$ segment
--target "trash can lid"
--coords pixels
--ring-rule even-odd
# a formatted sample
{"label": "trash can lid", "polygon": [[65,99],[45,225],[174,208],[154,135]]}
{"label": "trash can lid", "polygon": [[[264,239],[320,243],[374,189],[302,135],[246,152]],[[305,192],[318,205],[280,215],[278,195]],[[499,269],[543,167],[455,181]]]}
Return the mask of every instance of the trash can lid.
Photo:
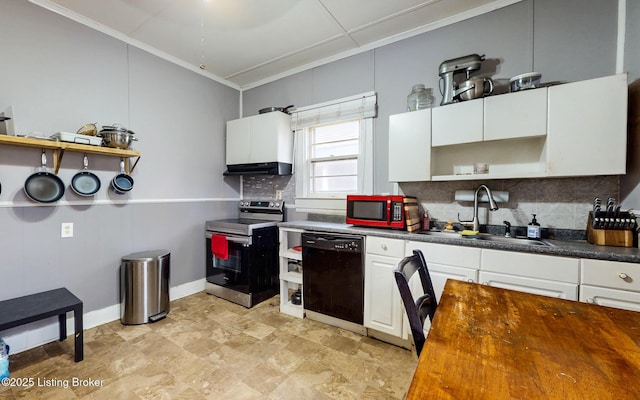
{"label": "trash can lid", "polygon": [[122,257],[122,261],[152,261],[150,260],[161,258],[170,254],[170,251],[162,249],[157,250],[152,250],[134,253]]}

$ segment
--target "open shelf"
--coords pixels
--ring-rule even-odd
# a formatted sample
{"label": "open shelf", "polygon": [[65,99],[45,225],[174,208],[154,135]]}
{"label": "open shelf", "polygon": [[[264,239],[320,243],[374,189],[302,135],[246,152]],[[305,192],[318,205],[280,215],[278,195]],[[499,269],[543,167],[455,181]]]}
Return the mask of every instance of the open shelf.
{"label": "open shelf", "polygon": [[280,300],[280,312],[299,318],[304,318],[304,298],[301,305],[295,305],[290,301],[292,292],[298,289],[302,290],[303,276],[302,254],[301,251],[294,250],[295,244],[300,243],[301,235],[304,231],[300,229],[290,228],[279,228],[279,238],[280,242],[279,253],[279,258]]}
{"label": "open shelf", "polygon": [[[55,173],[58,173],[62,160],[65,151],[68,150],[73,152],[77,152],[123,158],[125,159],[125,169],[128,175],[134,170],[141,156],[140,152],[132,150],[128,150],[74,143],[33,138],[21,137],[5,135],[0,135],[0,144],[47,149],[53,150],[54,157],[53,164]],[[131,167],[129,159],[133,157],[137,158]]]}

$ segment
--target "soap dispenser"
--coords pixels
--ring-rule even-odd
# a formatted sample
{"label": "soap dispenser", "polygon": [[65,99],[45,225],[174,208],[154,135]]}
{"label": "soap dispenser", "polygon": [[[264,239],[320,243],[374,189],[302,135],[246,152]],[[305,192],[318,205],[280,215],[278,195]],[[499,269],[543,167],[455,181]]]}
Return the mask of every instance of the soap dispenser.
{"label": "soap dispenser", "polygon": [[536,214],[532,214],[533,216],[532,221],[528,224],[527,229],[527,237],[530,239],[540,239],[541,237],[541,232],[540,225],[537,221],[536,218]]}

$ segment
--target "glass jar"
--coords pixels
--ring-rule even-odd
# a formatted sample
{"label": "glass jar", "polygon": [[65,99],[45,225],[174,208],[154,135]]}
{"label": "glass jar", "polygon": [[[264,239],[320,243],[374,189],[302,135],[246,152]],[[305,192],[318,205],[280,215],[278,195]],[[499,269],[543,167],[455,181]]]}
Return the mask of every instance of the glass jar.
{"label": "glass jar", "polygon": [[414,111],[428,108],[432,107],[434,99],[431,88],[425,88],[424,84],[417,84],[413,86],[411,93],[407,97],[407,111]]}

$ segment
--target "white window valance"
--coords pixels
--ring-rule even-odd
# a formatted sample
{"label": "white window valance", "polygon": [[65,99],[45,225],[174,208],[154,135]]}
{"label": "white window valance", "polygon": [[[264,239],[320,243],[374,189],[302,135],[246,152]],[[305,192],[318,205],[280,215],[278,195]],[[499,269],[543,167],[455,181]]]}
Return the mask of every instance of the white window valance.
{"label": "white window valance", "polygon": [[376,117],[377,111],[377,96],[375,92],[370,92],[353,96],[314,105],[297,108],[290,112],[292,117],[291,124],[292,129],[296,130],[325,124],[364,118],[372,118]]}

